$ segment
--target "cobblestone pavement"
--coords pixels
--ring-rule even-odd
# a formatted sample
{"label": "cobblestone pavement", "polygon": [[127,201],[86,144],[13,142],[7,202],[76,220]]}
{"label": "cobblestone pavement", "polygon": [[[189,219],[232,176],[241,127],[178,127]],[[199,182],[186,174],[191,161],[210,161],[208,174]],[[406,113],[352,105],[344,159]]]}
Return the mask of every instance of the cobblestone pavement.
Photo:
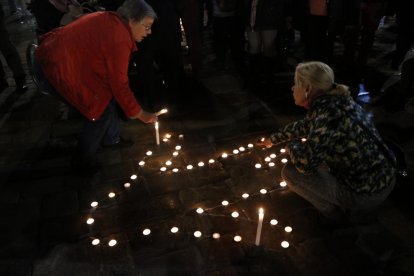
{"label": "cobblestone pavement", "polygon": [[[414,224],[409,208],[411,187],[398,188],[380,209],[348,226],[332,227],[324,224],[310,205],[284,187],[279,174],[284,156],[279,147],[265,150],[248,146],[273,129],[301,116],[304,111],[294,108],[289,89],[291,74],[278,74],[271,86],[274,91],[251,93],[241,87],[239,79],[230,71],[217,71],[206,61],[206,69],[199,83],[187,78],[184,87],[186,102],[168,106],[170,113],[160,116],[160,134],[163,139],[168,132],[173,136],[156,147],[154,126],[128,121],[123,123],[123,134],[136,142],[130,149],[103,149],[97,154],[103,168],[92,178],[82,178],[72,174],[69,167],[70,155],[81,122],[75,115],[62,120],[59,103],[55,99],[39,94],[31,82],[29,91],[24,94],[13,93],[13,86],[0,94],[0,182],[0,275],[413,275]],[[373,110],[374,117],[383,132],[398,141],[406,151],[411,175],[413,171],[413,137],[409,135],[414,120],[405,112],[389,114],[380,106]],[[14,41],[23,57],[28,42],[33,39],[33,23],[28,17],[20,20],[15,16],[6,19]],[[374,62],[385,62],[387,41],[376,43]],[[377,68],[374,84],[382,83],[391,72]],[[259,218],[259,208],[265,209],[259,246],[256,246]],[[289,242],[285,249],[281,242]]]}

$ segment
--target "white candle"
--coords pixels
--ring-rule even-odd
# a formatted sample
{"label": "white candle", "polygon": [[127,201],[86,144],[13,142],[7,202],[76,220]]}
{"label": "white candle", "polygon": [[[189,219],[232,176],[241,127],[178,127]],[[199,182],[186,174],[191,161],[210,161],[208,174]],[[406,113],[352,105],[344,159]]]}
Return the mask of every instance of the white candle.
{"label": "white candle", "polygon": [[263,208],[260,208],[259,211],[259,217],[257,229],[255,244],[257,246],[259,246],[261,237],[262,226],[263,222],[264,214]]}
{"label": "white candle", "polygon": [[155,126],[156,140],[156,144],[158,145],[160,144],[159,129],[159,123],[157,122],[155,122]]}

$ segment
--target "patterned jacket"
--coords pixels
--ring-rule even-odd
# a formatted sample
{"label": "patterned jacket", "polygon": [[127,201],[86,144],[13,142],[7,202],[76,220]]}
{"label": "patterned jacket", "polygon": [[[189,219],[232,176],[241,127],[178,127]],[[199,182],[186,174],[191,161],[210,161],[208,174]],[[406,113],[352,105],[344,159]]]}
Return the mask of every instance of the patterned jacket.
{"label": "patterned jacket", "polygon": [[274,144],[288,141],[287,148],[290,153],[291,161],[301,173],[312,173],[319,165],[327,165],[340,184],[345,185],[352,191],[359,193],[366,193],[371,194],[381,190],[391,184],[394,178],[395,170],[395,156],[385,147],[391,155],[385,154],[378,143],[384,144],[378,132],[365,111],[349,96],[325,94],[314,99],[304,119],[289,124],[270,136]]}

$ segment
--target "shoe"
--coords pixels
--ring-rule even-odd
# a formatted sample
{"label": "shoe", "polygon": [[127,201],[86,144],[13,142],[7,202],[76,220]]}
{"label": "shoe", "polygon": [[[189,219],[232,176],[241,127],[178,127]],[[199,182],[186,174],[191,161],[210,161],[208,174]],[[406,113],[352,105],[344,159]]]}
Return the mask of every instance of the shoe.
{"label": "shoe", "polygon": [[117,143],[113,144],[102,144],[102,147],[105,148],[117,149],[128,148],[134,145],[134,141],[127,139],[121,137],[119,141]]}

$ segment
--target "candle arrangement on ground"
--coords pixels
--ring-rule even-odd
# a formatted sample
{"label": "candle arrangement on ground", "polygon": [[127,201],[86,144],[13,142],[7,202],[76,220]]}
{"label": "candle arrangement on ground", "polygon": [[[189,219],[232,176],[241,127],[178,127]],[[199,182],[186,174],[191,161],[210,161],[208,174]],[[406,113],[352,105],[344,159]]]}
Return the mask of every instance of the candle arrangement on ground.
{"label": "candle arrangement on ground", "polygon": [[[203,160],[189,160],[183,146],[183,135],[174,135],[167,133],[162,137],[163,147],[148,149],[144,152],[142,157],[136,161],[137,172],[129,175],[129,181],[122,183],[122,187],[109,192],[105,198],[97,199],[90,203],[91,208],[88,216],[85,221],[90,229],[91,245],[96,246],[102,246],[107,245],[111,247],[117,245],[116,236],[106,237],[102,231],[93,230],[97,220],[94,216],[95,212],[112,204],[116,204],[116,198],[120,198],[122,194],[127,193],[132,190],[138,185],[143,185],[137,180],[141,177],[149,178],[153,176],[159,179],[164,179],[167,185],[176,185],[172,182],[168,183],[173,177],[182,174],[197,177],[207,174],[211,171],[222,167],[226,162],[243,163],[256,173],[261,174],[272,172],[275,168],[283,166],[289,160],[283,149],[270,151],[256,146],[252,143],[248,143],[211,156]],[[252,229],[256,229],[254,238],[249,235],[244,236],[243,228],[233,235],[233,242],[238,243],[244,243],[256,246],[267,246],[262,237],[262,232],[269,231],[277,231],[281,233],[280,249],[289,248],[289,240],[285,239],[287,234],[291,233],[294,229],[289,225],[282,225],[279,218],[271,217],[266,211],[265,207],[261,206],[249,211],[256,213],[255,217],[247,215],[245,208],[241,208],[239,204],[257,200],[279,190],[285,190],[287,185],[278,177],[274,177],[274,182],[264,184],[256,190],[247,190],[236,196],[228,196],[224,195],[221,201],[204,206],[194,203],[192,208],[186,211],[185,216],[214,217],[229,219],[233,222],[243,222],[246,227],[252,228],[247,232],[252,232]],[[212,239],[219,240],[224,233],[216,230],[207,231],[202,229],[186,229],[177,223],[168,229],[169,235],[189,235],[197,239]],[[155,230],[151,229],[151,224],[136,230],[143,236],[163,235]],[[157,130],[156,139],[156,145],[161,144],[159,134]]]}

